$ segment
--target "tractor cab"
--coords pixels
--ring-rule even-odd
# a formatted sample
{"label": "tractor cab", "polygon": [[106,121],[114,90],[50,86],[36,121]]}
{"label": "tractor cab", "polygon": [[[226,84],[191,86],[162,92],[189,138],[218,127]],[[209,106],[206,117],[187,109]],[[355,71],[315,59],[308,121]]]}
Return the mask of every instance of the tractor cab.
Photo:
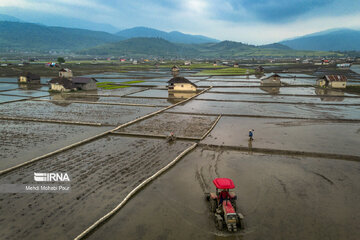
{"label": "tractor cab", "polygon": [[213,212],[215,212],[216,208],[225,200],[230,200],[236,208],[235,200],[237,199],[235,192],[228,190],[236,188],[232,180],[228,178],[217,178],[213,180],[213,182],[216,188],[216,193],[210,193],[210,198],[214,200],[216,200],[216,207],[214,204]]}

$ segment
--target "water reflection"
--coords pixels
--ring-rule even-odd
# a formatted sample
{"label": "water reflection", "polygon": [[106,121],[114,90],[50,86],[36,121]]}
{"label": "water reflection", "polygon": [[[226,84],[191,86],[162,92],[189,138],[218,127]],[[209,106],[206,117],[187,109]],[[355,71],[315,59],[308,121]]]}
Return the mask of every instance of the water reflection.
{"label": "water reflection", "polygon": [[18,83],[18,87],[23,90],[37,90],[41,89],[42,85],[38,84],[21,83]]}
{"label": "water reflection", "polygon": [[259,88],[263,91],[272,95],[276,95],[280,93],[280,87],[270,87],[262,86]]}
{"label": "water reflection", "polygon": [[180,102],[197,94],[196,92],[169,92],[167,101],[173,104]]}
{"label": "water reflection", "polygon": [[56,105],[62,106],[66,106],[70,105],[73,101],[92,102],[98,102],[100,98],[97,94],[97,90],[93,91],[88,91],[87,90],[86,95],[82,93],[50,93],[50,100],[54,101],[52,103]]}
{"label": "water reflection", "polygon": [[335,101],[340,102],[344,100],[344,92],[331,89],[315,88],[315,94],[320,96],[321,101]]}

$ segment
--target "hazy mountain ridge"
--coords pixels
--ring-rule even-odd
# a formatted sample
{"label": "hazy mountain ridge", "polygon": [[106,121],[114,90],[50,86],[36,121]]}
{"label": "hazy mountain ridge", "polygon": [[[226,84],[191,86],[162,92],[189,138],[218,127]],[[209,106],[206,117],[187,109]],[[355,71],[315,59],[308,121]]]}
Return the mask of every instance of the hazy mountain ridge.
{"label": "hazy mountain ridge", "polygon": [[44,51],[51,50],[75,50],[92,47],[101,44],[123,40],[122,37],[103,32],[94,31],[82,29],[55,27],[50,27],[42,25],[30,23],[1,21],[0,24],[0,49],[12,49],[29,51],[30,50]]}
{"label": "hazy mountain ridge", "polygon": [[161,31],[156,29],[144,27],[135,27],[133,28],[127,29],[117,32],[116,35],[118,35],[128,39],[131,38],[143,37],[154,38],[161,38],[166,40],[170,42],[178,43],[195,44],[215,42],[219,42],[219,40],[214,39],[206,37],[207,36],[197,35],[186,34],[176,31],[169,32]]}
{"label": "hazy mountain ridge", "polygon": [[309,50],[332,51],[360,51],[360,31],[356,30],[348,29],[330,29],[325,31],[314,33],[289,40],[282,41],[279,43],[289,47],[293,49],[300,50]]}
{"label": "hazy mountain ridge", "polygon": [[227,41],[216,43],[192,44],[186,44],[172,43],[161,38],[133,38],[118,42],[105,44],[91,48],[78,51],[78,54],[81,54],[97,56],[109,56],[142,57],[154,57],[197,58],[232,58],[250,56],[302,56],[336,55],[335,53],[308,51],[298,51],[286,49],[277,49],[257,47],[258,46],[244,44],[239,42]]}

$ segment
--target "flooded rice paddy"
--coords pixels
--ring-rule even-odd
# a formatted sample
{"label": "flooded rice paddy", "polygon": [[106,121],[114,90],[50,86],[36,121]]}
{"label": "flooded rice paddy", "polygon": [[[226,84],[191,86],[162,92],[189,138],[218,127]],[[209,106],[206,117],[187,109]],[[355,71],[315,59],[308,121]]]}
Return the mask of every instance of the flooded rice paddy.
{"label": "flooded rice paddy", "polygon": [[[34,172],[67,172],[70,177],[71,192],[65,193],[0,193],[0,239],[72,239],[119,204],[130,191],[170,162],[195,142],[200,144],[170,169],[145,187],[111,218],[89,235],[87,239],[248,239],[357,239],[360,234],[358,226],[360,222],[360,154],[359,150],[360,140],[360,95],[311,87],[316,80],[315,76],[296,73],[282,74],[282,81],[290,85],[285,87],[261,87],[257,76],[192,76],[193,70],[180,73],[205,90],[207,85],[214,87],[196,97],[194,93],[167,93],[166,83],[172,76],[168,70],[152,70],[88,75],[102,82],[114,82],[143,81],[132,86],[109,90],[85,91],[64,94],[48,93],[47,78],[42,78],[43,86],[19,86],[16,78],[0,78],[0,170],[49,154],[39,160],[0,175],[0,186],[10,184],[34,184]],[[238,209],[245,216],[246,230],[233,234],[217,230],[203,194],[214,190],[212,180],[217,177],[229,177],[235,181]],[[179,139],[167,143],[166,138],[172,131]],[[248,139],[248,129],[254,129],[254,142]],[[54,154],[49,153],[76,143],[75,146]],[[176,106],[172,105],[189,98],[193,99]],[[78,143],[87,138],[94,138],[86,143]],[[125,122],[129,125],[116,129]],[[102,133],[101,137],[93,137]]]}

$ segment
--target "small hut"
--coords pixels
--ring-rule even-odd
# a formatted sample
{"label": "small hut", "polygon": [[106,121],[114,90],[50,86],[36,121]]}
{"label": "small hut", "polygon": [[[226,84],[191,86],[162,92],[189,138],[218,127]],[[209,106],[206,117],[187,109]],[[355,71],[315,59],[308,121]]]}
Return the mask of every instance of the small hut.
{"label": "small hut", "polygon": [[265,76],[260,79],[261,81],[261,85],[264,86],[281,86],[280,75],[279,75],[275,73],[276,74],[272,74],[269,76]]}
{"label": "small hut", "polygon": [[60,77],[68,78],[72,78],[73,76],[73,74],[71,70],[67,68],[61,68],[63,69],[59,70],[59,77],[62,78]]}
{"label": "small hut", "polygon": [[30,72],[24,72],[26,73],[22,73],[19,77],[18,82],[21,83],[40,83],[40,76],[32,73]]}
{"label": "small hut", "polygon": [[239,63],[235,62],[237,63],[234,63],[233,67],[235,68],[239,68]]}
{"label": "small hut", "polygon": [[183,77],[174,77],[167,82],[168,84],[168,91],[171,92],[196,92],[197,90],[197,86],[193,83],[187,79]]}
{"label": "small hut", "polygon": [[57,92],[76,91],[77,89],[76,85],[69,79],[64,77],[57,77],[59,78],[54,78],[49,81],[50,85],[50,87],[49,91],[53,91]]}
{"label": "small hut", "polygon": [[175,65],[171,68],[171,72],[179,72],[180,70],[181,69],[177,66]]}
{"label": "small hut", "polygon": [[318,87],[319,86],[321,87],[338,88],[346,88],[347,81],[347,77],[342,75],[324,75],[324,76],[318,79],[316,83]]}
{"label": "small hut", "polygon": [[259,66],[255,69],[255,72],[259,73],[263,73],[264,71],[264,69],[261,65]]}

